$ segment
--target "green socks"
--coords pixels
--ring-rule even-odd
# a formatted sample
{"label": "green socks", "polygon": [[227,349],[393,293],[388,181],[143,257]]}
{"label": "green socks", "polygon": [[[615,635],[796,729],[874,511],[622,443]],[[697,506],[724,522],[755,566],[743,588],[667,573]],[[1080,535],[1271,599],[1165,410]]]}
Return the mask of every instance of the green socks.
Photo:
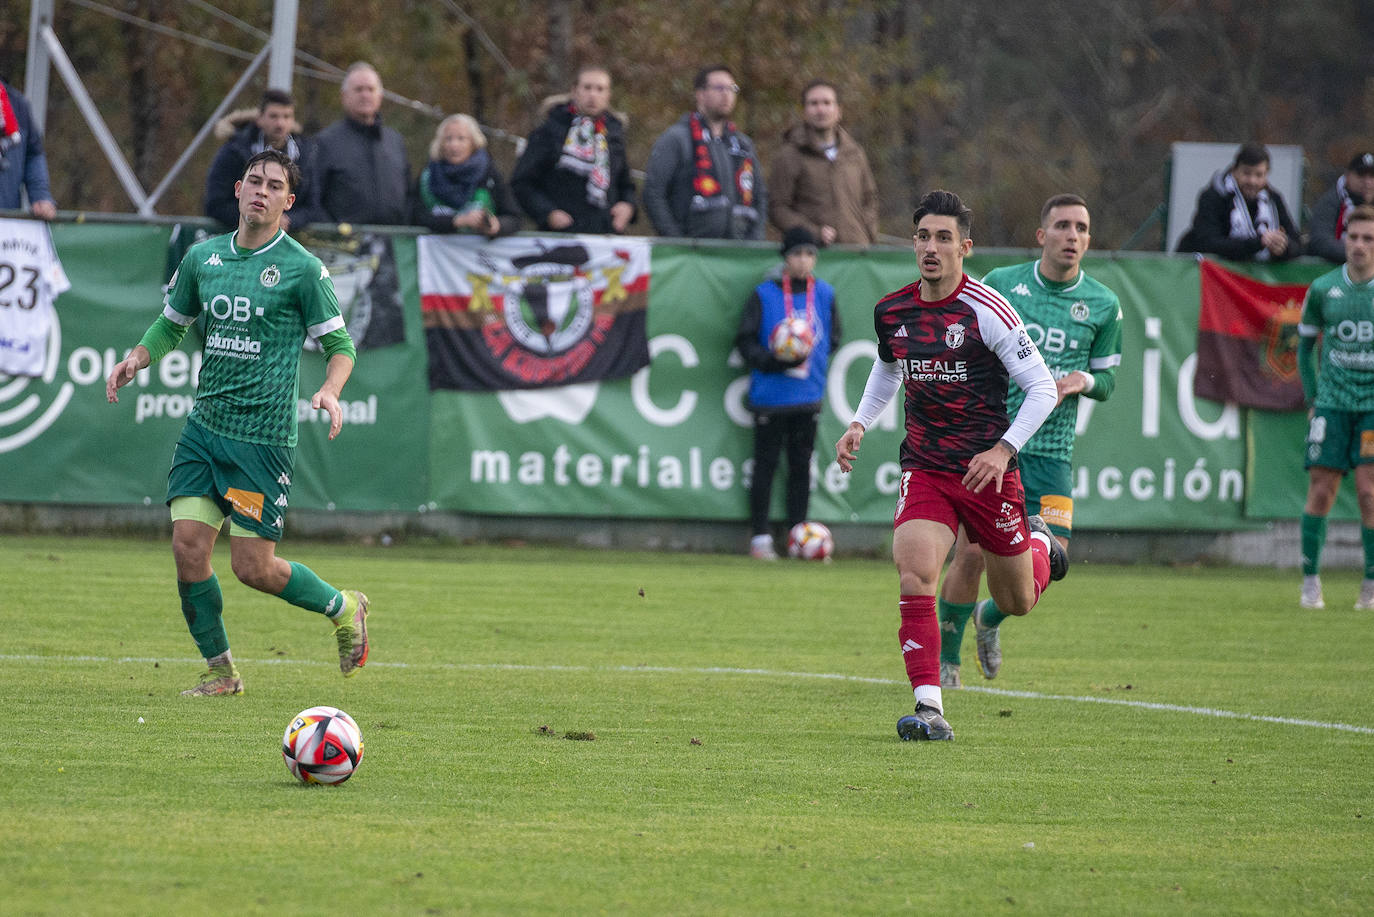
{"label": "green socks", "polygon": [[994,628],[1000,625],[1008,616],[1001,612],[996,605],[995,601],[994,602],[991,598],[987,599],[980,616],[980,622],[984,628]]}
{"label": "green socks", "polygon": [[1374,528],[1361,527],[1361,535],[1363,548],[1364,568],[1364,580],[1374,579]]}
{"label": "green socks", "polygon": [[341,592],[325,582],[309,568],[296,562],[290,562],[291,576],[280,594],[281,598],[289,603],[333,618],[340,614],[344,609],[345,601]]}
{"label": "green socks", "polygon": [[[1327,522],[1326,517],[1302,514],[1300,527],[1301,563],[1303,576],[1310,576],[1319,574],[1321,554],[1326,537]],[[1370,570],[1370,561],[1371,551],[1369,530],[1364,530],[1366,570]]]}
{"label": "green socks", "polygon": [[202,656],[208,660],[227,652],[229,648],[227,636],[222,620],[222,595],[217,578],[213,573],[208,579],[193,583],[177,581],[183,614],[191,634]]}
{"label": "green socks", "polygon": [[974,603],[951,603],[940,597],[938,604],[938,615],[940,623],[941,639],[940,662],[959,666],[961,657],[960,650],[965,629],[974,607]]}

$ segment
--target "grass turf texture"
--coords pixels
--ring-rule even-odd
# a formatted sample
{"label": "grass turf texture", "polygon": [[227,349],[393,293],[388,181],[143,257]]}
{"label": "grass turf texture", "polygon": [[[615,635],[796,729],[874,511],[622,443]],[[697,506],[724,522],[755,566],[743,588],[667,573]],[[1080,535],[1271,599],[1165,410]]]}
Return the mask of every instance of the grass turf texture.
{"label": "grass turf texture", "polygon": [[[233,580],[224,543],[217,554],[229,634],[248,692],[240,698],[179,698],[201,668],[180,616],[168,544],[142,541],[8,537],[0,541],[0,774],[0,911],[26,913],[826,913],[1366,913],[1374,908],[1374,733],[1140,707],[1148,702],[1374,728],[1368,701],[1374,614],[1352,612],[1357,573],[1327,574],[1325,612],[1299,611],[1296,574],[1259,570],[1077,566],[1030,617],[1004,626],[1005,668],[994,683],[977,675],[971,627],[963,649],[966,690],[945,692],[955,743],[899,743],[893,724],[913,706],[896,645],[895,573],[881,561],[763,565],[745,558],[434,545],[375,548],[286,542],[281,553],[373,599],[371,662],[354,680],[340,678],[328,626],[316,616],[246,589]],[[359,720],[367,750],[358,774],[341,788],[299,786],[279,756],[281,731],[299,709],[336,704]]]}

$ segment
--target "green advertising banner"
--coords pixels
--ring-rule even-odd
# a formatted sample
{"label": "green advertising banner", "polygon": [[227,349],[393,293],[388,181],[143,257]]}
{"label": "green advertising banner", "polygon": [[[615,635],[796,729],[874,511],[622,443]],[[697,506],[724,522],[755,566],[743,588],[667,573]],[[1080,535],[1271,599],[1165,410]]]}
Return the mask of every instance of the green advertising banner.
{"label": "green advertising banner", "polygon": [[[732,348],[738,316],[751,289],[779,259],[772,246],[654,245],[647,312],[652,364],[628,379],[546,390],[488,393],[429,391],[413,236],[308,240],[330,267],[354,338],[361,343],[358,365],[345,392],[346,429],[328,443],[326,422],[305,401],[324,377],[318,352],[302,355],[300,444],[291,506],[316,509],[425,511],[431,509],[478,514],[743,520],[751,465],[751,419],[744,406],[749,375]],[[1301,467],[1302,415],[1268,415],[1195,399],[1192,394],[1199,295],[1197,262],[1188,257],[1113,255],[1088,257],[1085,269],[1119,294],[1125,311],[1124,358],[1112,399],[1104,404],[1083,400],[1074,475],[1076,525],[1082,529],[1238,529],[1298,513],[1306,483]],[[169,241],[166,227],[59,224],[52,233],[73,288],[58,300],[60,335],[51,372],[42,379],[0,379],[0,500],[72,503],[161,503],[171,449],[194,399],[198,338],[144,373],[111,405],[104,403],[104,377],[159,312]],[[844,334],[832,364],[816,451],[812,516],[823,521],[881,523],[890,519],[898,476],[900,396],[870,432],[855,472],[842,476],[833,462],[833,446],[853,413],[876,354],[871,311],[877,298],[914,278],[914,257],[908,249],[822,252],[817,272],[836,287]],[[1327,268],[1305,264],[1252,269],[1257,278],[1306,283]],[[1033,256],[1030,252],[975,253],[965,264],[972,275]]]}
{"label": "green advertising banner", "polygon": [[[149,505],[163,502],[173,446],[194,402],[201,336],[193,328],[180,348],[143,372],[121,392],[118,405],[105,402],[105,377],[161,311],[170,232],[167,227],[55,224],[51,233],[72,288],[56,302],[59,326],[48,374],[41,378],[0,379],[0,499],[11,501]],[[344,394],[345,430],[334,442],[327,442],[327,418],[309,408],[308,398],[323,380],[323,359],[317,351],[302,356],[299,411],[301,433],[291,497],[292,507],[369,510],[415,510],[426,501],[428,478],[424,460],[428,418],[424,351],[417,310],[402,304],[414,302],[414,242],[398,238],[392,276],[410,280],[409,298],[395,297],[396,319],[406,326],[403,342],[364,350]],[[366,258],[339,275],[357,277],[371,265],[368,283],[339,283],[340,301],[357,340],[361,315],[379,315],[365,293],[381,259]]]}

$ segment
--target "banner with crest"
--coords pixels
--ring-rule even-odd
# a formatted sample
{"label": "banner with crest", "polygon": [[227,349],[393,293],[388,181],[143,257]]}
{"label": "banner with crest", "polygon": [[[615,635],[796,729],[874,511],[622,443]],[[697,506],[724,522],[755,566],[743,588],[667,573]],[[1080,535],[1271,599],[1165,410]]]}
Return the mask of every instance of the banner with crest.
{"label": "banner with crest", "polygon": [[430,388],[485,391],[543,388],[627,377],[649,364],[646,316],[650,280],[651,246],[647,240],[592,236],[557,238],[515,237],[491,240],[459,236],[424,236],[417,239],[421,309],[428,350]]}

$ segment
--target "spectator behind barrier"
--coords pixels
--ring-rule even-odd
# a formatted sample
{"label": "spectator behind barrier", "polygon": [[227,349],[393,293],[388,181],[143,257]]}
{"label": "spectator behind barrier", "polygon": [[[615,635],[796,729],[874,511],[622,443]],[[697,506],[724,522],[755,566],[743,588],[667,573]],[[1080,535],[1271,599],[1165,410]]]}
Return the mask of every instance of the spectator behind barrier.
{"label": "spectator behind barrier", "polygon": [[1346,251],[1343,239],[1350,215],[1357,206],[1374,202],[1374,153],[1364,152],[1354,156],[1335,185],[1319,198],[1313,208],[1307,252],[1337,264],[1346,263]]}
{"label": "spectator behind barrier", "polygon": [[1177,251],[1208,253],[1232,260],[1278,261],[1296,257],[1302,253],[1301,238],[1280,194],[1268,184],[1270,161],[1268,149],[1258,142],[1248,142],[1240,147],[1231,166],[1215,174],[1211,182],[1200,193],[1191,228],[1179,240]]}
{"label": "spectator behind barrier", "polygon": [[646,210],[659,236],[734,239],[763,239],[763,214],[767,213],[766,188],[753,142],[730,120],[740,89],[730,69],[722,64],[701,69],[694,80],[696,109],[668,128],[654,143],[649,159],[643,197]]}
{"label": "spectator behind barrier", "polygon": [[510,186],[523,209],[542,230],[604,234],[623,233],[636,215],[635,190],[627,159],[624,116],[610,109],[611,77],[603,67],[589,66],[579,70],[571,94],[549,97],[540,108],[545,117],[528,138],[527,146],[515,166]]}
{"label": "spectator behind barrier", "polygon": [[311,212],[310,203],[314,198],[308,141],[302,136],[295,118],[295,104],[291,94],[279,89],[267,89],[257,109],[244,109],[233,112],[218,121],[215,127],[215,135],[225,141],[215,155],[207,175],[204,200],[204,213],[229,229],[236,227],[239,219],[239,202],[234,194],[235,184],[242,177],[248,158],[270,147],[283,152],[302,169],[302,184],[296,195],[298,204],[282,214],[282,229],[298,228],[318,219],[318,214]]}
{"label": "spectator behind barrier", "polygon": [[48,171],[41,134],[35,125],[28,100],[8,82],[0,80],[0,209],[19,210],[26,193],[32,215],[44,220],[52,220],[56,215],[56,205],[50,192]]}
{"label": "spectator behind barrier", "polygon": [[383,95],[382,81],[373,65],[358,61],[349,67],[341,88],[341,102],[345,116],[320,131],[314,139],[313,165],[317,180],[318,209],[324,219],[338,223],[405,224],[412,211],[407,196],[410,187],[409,170],[404,141],[398,132],[382,123],[380,112]]}
{"label": "spectator behind barrier", "polygon": [[487,149],[487,141],[476,120],[466,114],[453,114],[440,121],[429,149],[429,161],[418,177],[412,223],[428,227],[433,232],[458,232],[477,233],[491,238],[516,232],[520,227],[520,219],[507,185]]}
{"label": "spectator behind barrier", "polygon": [[769,219],[782,233],[795,227],[806,228],[822,245],[841,244],[871,245],[876,241],[878,228],[878,198],[876,184],[863,149],[839,124],[842,114],[836,87],[825,80],[813,80],[802,92],[802,122],[791,127],[782,137],[782,145],[773,159],[769,179]]}

